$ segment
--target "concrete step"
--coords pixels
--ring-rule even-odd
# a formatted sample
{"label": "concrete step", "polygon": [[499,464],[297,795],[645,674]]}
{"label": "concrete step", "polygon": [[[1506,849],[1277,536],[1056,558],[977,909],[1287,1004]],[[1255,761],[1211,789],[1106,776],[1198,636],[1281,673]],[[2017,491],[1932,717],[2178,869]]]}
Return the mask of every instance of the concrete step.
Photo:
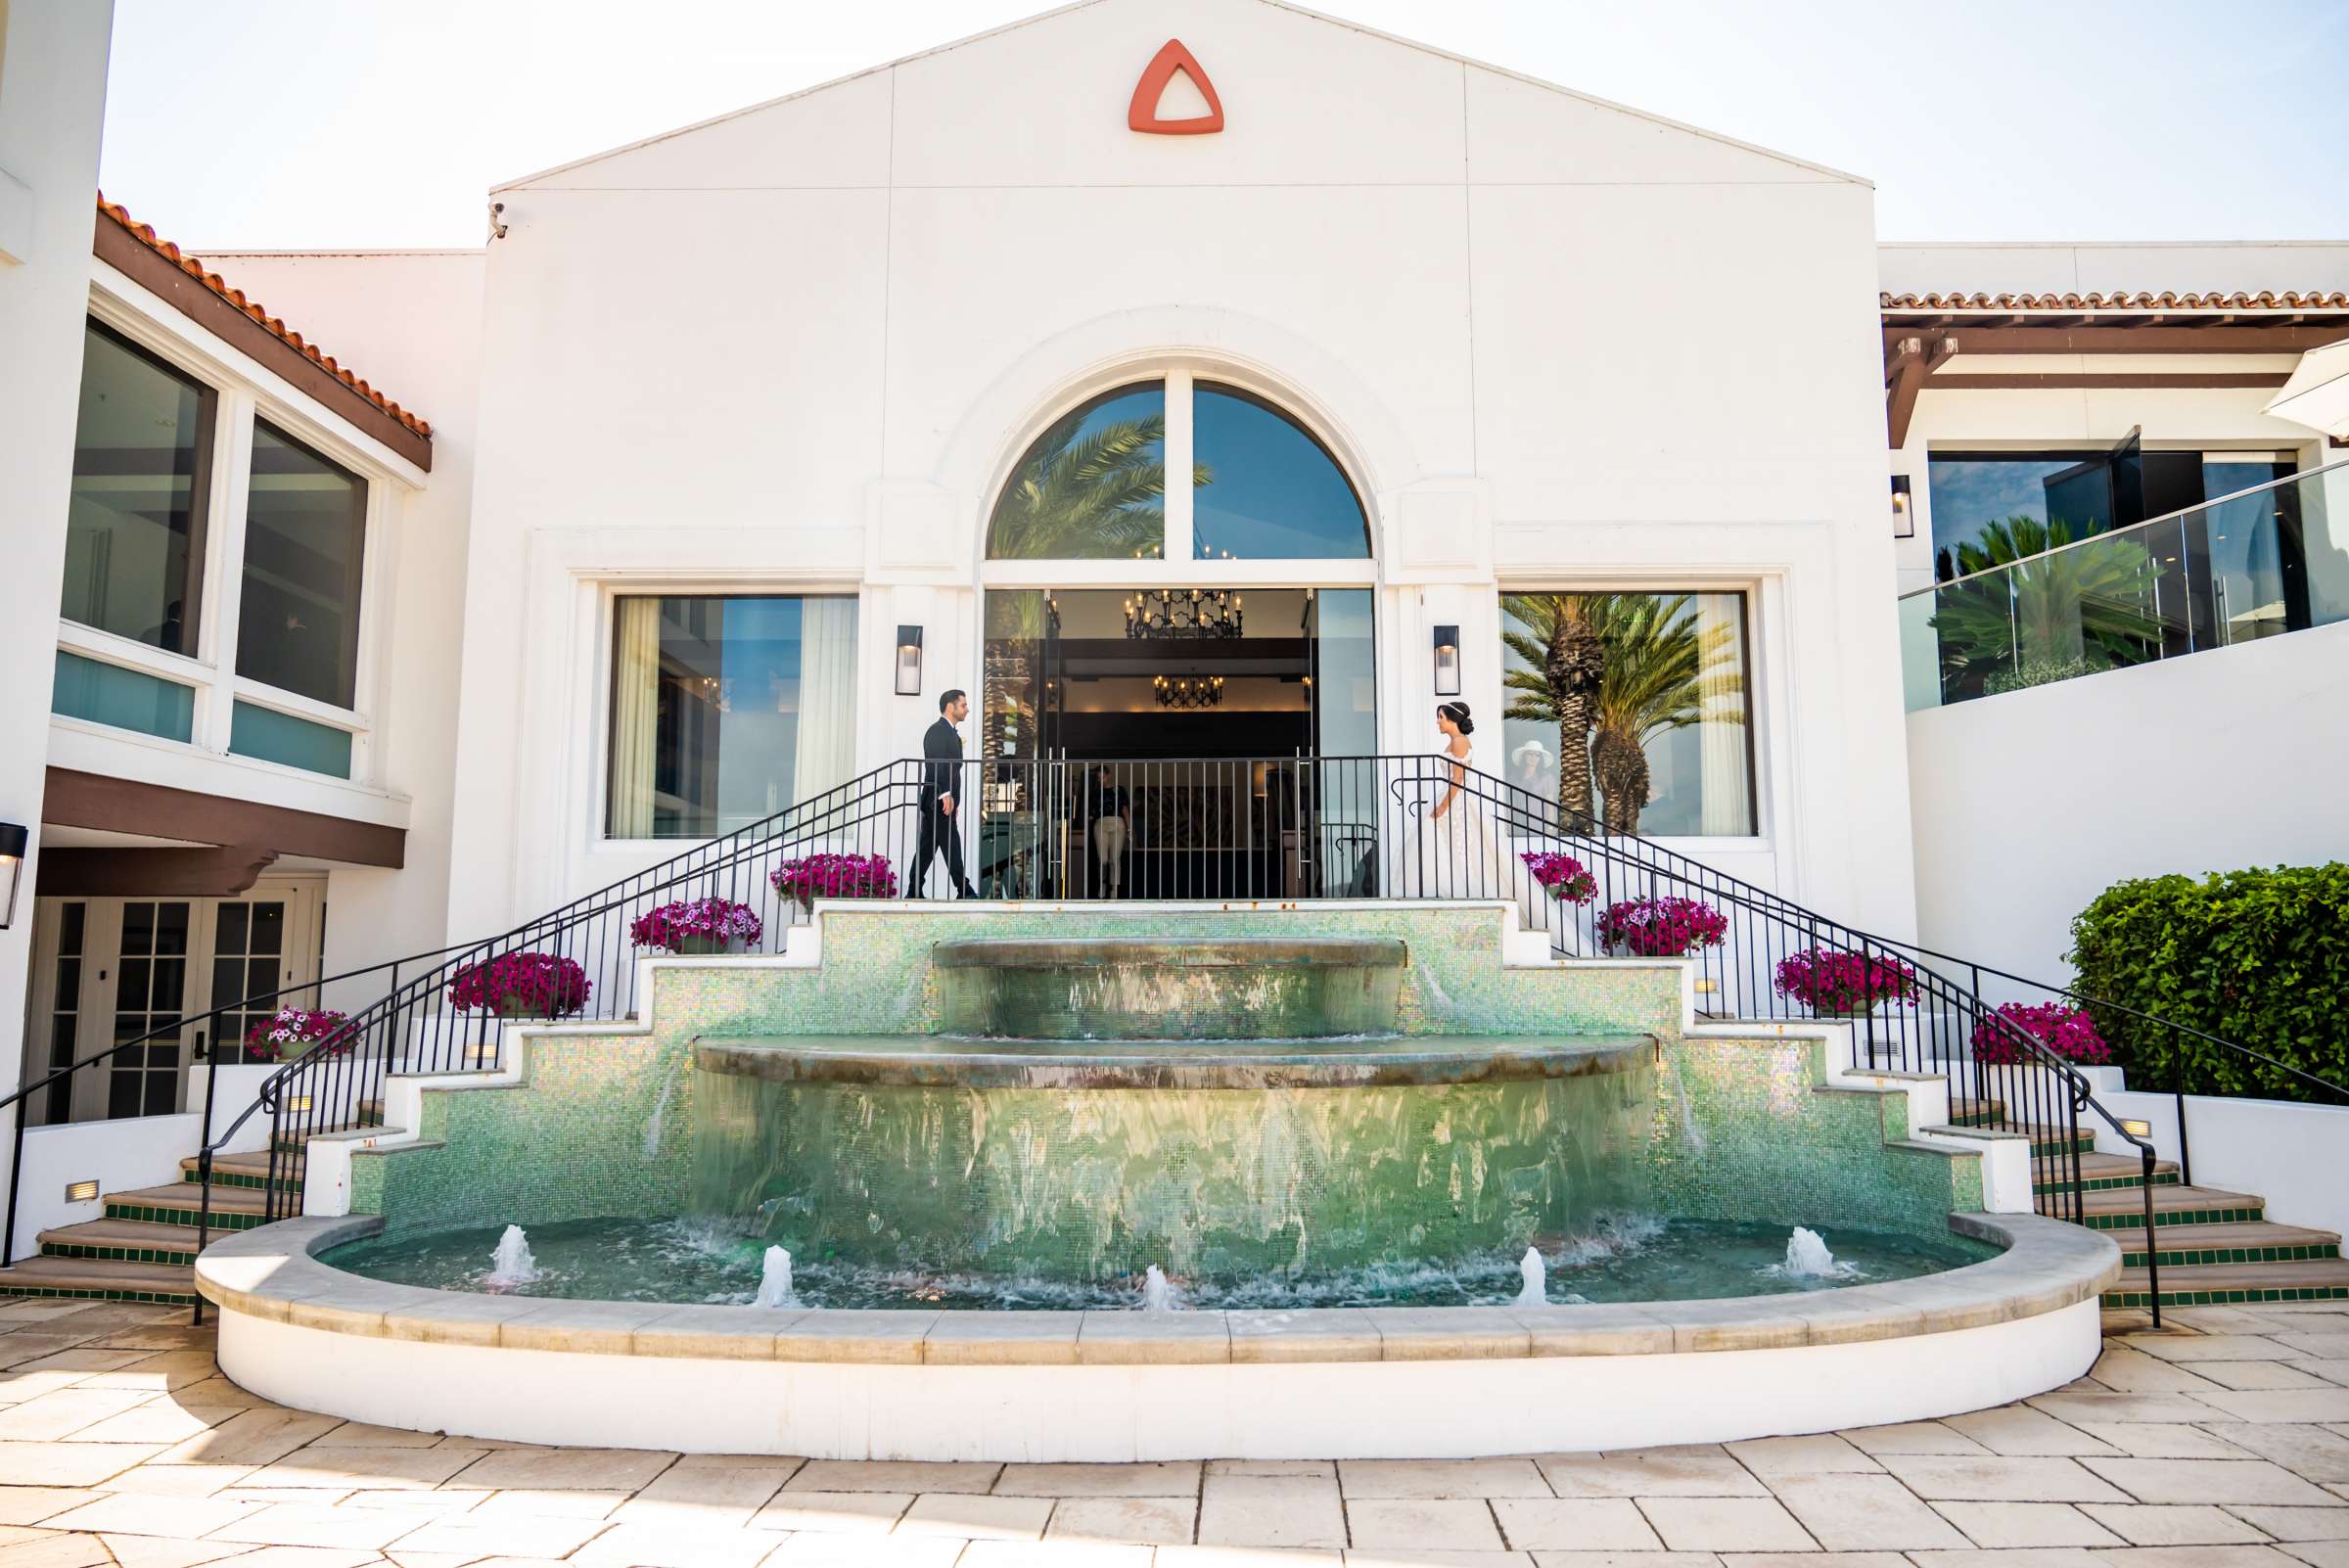
{"label": "concrete step", "polygon": [[[2156,1224],[2215,1224],[2264,1221],[2264,1198],[2255,1195],[2184,1185],[2156,1185],[2151,1191]],[[2088,1191],[2082,1195],[2088,1226],[2101,1230],[2142,1228],[2145,1198],[2142,1188],[2118,1187]]]}
{"label": "concrete step", "polygon": [[[2349,1260],[2335,1259],[2293,1262],[2216,1265],[2161,1268],[2159,1281],[2161,1305],[2175,1306],[2349,1298]],[[2149,1305],[2148,1270],[2126,1268],[2113,1287],[2101,1298],[2106,1308]]]}
{"label": "concrete step", "polygon": [[[2217,1265],[2321,1261],[2339,1257],[2340,1236],[2334,1232],[2262,1221],[2210,1224],[2158,1225],[2159,1260],[2163,1269]],[[2146,1246],[2142,1224],[2106,1231],[2122,1249],[2124,1267],[2143,1267]]]}
{"label": "concrete step", "polygon": [[[106,1218],[170,1225],[198,1226],[206,1189],[198,1183],[182,1181],[155,1187],[106,1194]],[[211,1188],[211,1228],[222,1231],[253,1227],[264,1222],[267,1195],[262,1189],[216,1185]]]}
{"label": "concrete step", "polygon": [[0,1271],[0,1295],[64,1297],[191,1304],[195,1300],[193,1265],[167,1265],[33,1256]]}
{"label": "concrete step", "polygon": [[102,1219],[42,1230],[38,1238],[43,1256],[82,1258],[93,1261],[176,1264],[193,1259],[197,1249],[197,1232],[192,1226],[110,1219]]}
{"label": "concrete step", "polygon": [[[2136,1156],[2083,1152],[2079,1159],[2079,1178],[2088,1190],[2106,1188],[2135,1189],[2142,1184],[2142,1162]],[[2035,1188],[2044,1192],[2068,1184],[2072,1176],[2072,1160],[2060,1154],[2034,1160]],[[2175,1162],[2156,1161],[2154,1180],[2157,1185],[2177,1184],[2180,1177]]]}
{"label": "concrete step", "polygon": [[[270,1154],[266,1151],[216,1155],[212,1164],[213,1179],[218,1186],[261,1188],[268,1184],[271,1174]],[[300,1155],[280,1151],[276,1160],[275,1178],[280,1185],[299,1184],[303,1175],[304,1163]],[[180,1161],[183,1182],[196,1182],[200,1175],[200,1159],[190,1155]]]}

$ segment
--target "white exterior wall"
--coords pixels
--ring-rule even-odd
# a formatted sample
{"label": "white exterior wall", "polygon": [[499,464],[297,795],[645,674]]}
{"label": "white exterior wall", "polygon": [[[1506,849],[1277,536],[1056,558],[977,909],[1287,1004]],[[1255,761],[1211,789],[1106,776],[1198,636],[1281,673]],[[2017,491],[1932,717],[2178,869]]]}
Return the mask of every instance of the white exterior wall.
{"label": "white exterior wall", "polygon": [[[1894,934],[1912,922],[1885,510],[1870,192],[1863,183],[1259,0],[1103,0],[500,190],[510,233],[489,248],[474,528],[468,611],[450,926],[462,933],[536,912],[668,853],[598,839],[612,588],[860,592],[859,766],[910,754],[945,686],[976,687],[983,523],[1005,472],[1045,418],[1089,392],[1160,370],[1207,369],[1263,389],[1317,428],[1363,489],[1377,542],[1383,746],[1431,749],[1428,625],[1463,626],[1467,700],[1497,720],[1499,587],[1738,584],[1756,593],[1756,706],[1763,833],[1721,862]],[[1174,26],[1218,86],[1230,127],[1217,136],[1137,136],[1124,122],[1135,78]],[[926,693],[889,696],[889,632],[899,622],[927,627]],[[1178,564],[1086,581],[1333,580],[1322,574]],[[1024,565],[990,579],[1037,581]]]}
{"label": "white exterior wall", "polygon": [[[210,265],[424,416],[433,424],[433,467],[424,487],[407,494],[397,517],[397,550],[385,560],[392,576],[381,699],[373,732],[386,788],[405,804],[405,865],[398,869],[337,864],[330,871],[325,973],[337,973],[444,945],[446,934],[449,840],[455,765],[455,714],[461,683],[468,528],[475,458],[475,405],[481,336],[482,252],[415,253],[203,253]],[[328,1000],[344,1005],[373,997],[378,987]]]}
{"label": "white exterior wall", "polygon": [[2349,623],[1908,715],[1920,939],[1925,945],[2051,983],[2066,979],[2069,920],[2107,885],[2123,878],[2349,858],[2349,814],[2341,808],[2341,781],[2349,776],[2349,725],[2339,694],[2349,662]]}
{"label": "white exterior wall", "polygon": [[15,1091],[21,1081],[21,1041],[47,752],[37,740],[47,729],[76,417],[112,0],[20,0],[0,11],[0,532],[10,566],[0,576],[0,820],[27,827],[37,845],[25,864],[13,921],[0,935],[0,1097]]}

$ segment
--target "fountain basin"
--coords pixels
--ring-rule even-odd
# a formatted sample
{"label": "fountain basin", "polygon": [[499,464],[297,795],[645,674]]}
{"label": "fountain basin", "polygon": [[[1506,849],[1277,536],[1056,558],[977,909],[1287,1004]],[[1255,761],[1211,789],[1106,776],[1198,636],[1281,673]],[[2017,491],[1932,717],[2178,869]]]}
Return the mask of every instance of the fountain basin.
{"label": "fountain basin", "polygon": [[197,1262],[198,1290],[220,1309],[219,1362],[232,1380],[267,1399],[354,1420],[523,1442],[889,1459],[1076,1461],[1485,1455],[1697,1443],[1923,1419],[2019,1399],[2081,1375],[2099,1349],[2097,1293],[2118,1274],[2119,1252],[2105,1235],[2026,1215],[1953,1215],[1952,1230],[2004,1249],[1987,1262],[1914,1279],[1792,1296],[1576,1306],[1211,1313],[808,1311],[497,1297],[385,1283],[333,1268],[312,1254],[374,1233],[376,1217],[293,1220],[221,1238]]}
{"label": "fountain basin", "polygon": [[1304,1038],[1393,1033],[1408,947],[1399,939],[1252,937],[1243,939],[979,939],[939,942],[931,949],[944,1034],[1038,1039]]}
{"label": "fountain basin", "polygon": [[1521,1251],[1533,1239],[1588,1233],[1602,1215],[1643,1212],[1656,1043],[1645,1037],[1129,1041],[996,1040],[927,1037],[704,1038],[695,1043],[695,1154],[688,1214],[733,1222],[804,1259],[841,1266],[1083,1282],[1136,1274],[1150,1265],[1220,1281],[1396,1266],[1431,1269]]}

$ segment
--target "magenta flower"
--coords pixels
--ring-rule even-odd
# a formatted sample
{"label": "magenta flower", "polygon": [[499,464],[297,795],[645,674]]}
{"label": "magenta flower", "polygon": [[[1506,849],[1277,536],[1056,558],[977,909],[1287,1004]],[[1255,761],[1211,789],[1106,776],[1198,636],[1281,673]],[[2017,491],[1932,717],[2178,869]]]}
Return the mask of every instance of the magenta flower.
{"label": "magenta flower", "polygon": [[312,1047],[325,1042],[331,1055],[346,1054],[351,1048],[348,1014],[338,1010],[308,1010],[289,1006],[252,1025],[243,1040],[246,1058],[253,1061],[287,1059],[304,1054]]}
{"label": "magenta flower", "polygon": [[1775,990],[1819,1014],[1853,1014],[1865,1012],[1881,1002],[1896,1001],[1913,1005],[1916,989],[1916,971],[1894,957],[1814,947],[1790,956],[1775,966]]}
{"label": "magenta flower", "polygon": [[818,898],[853,899],[892,898],[898,894],[898,881],[886,856],[877,853],[870,855],[819,853],[785,861],[769,874],[769,880],[780,895],[796,899],[806,909]]}
{"label": "magenta flower", "polygon": [[1727,920],[1719,910],[1699,899],[1676,897],[1624,899],[1608,905],[1597,920],[1596,931],[1601,942],[1611,946],[1620,945],[1637,957],[1681,957],[1701,948],[1720,945],[1727,936]]}
{"label": "magenta flower", "polygon": [[458,968],[446,992],[451,1005],[460,1009],[490,1011],[502,1017],[560,1018],[582,1010],[592,988],[581,967],[572,959],[537,951],[506,953],[485,961]]}
{"label": "magenta flower", "polygon": [[1595,896],[1598,884],[1582,862],[1570,855],[1555,853],[1528,852],[1521,856],[1534,880],[1558,901],[1579,904],[1586,903]]}
{"label": "magenta flower", "polygon": [[763,933],[763,921],[749,904],[714,898],[693,900],[673,902],[653,909],[630,924],[630,940],[634,945],[677,952],[692,950],[722,951],[738,942],[746,945],[755,945]]}
{"label": "magenta flower", "polygon": [[[2025,1061],[2027,1053],[2012,1032],[2017,1030],[2035,1039],[2054,1055],[2084,1065],[2109,1065],[2112,1059],[2110,1047],[2103,1041],[2088,1012],[2057,1000],[2035,1005],[2011,1002],[1999,1005],[1976,1025],[1971,1039],[1976,1062],[2000,1065]],[[2003,1028],[1994,1020],[2003,1020],[2009,1028]]]}

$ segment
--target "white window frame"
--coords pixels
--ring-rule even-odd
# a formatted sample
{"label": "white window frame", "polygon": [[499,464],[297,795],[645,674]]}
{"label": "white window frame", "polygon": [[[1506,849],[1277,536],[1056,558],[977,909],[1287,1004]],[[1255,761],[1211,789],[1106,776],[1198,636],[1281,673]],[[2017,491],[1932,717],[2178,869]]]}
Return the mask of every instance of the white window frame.
{"label": "white window frame", "polygon": [[[186,743],[53,714],[51,723],[86,733],[202,755],[208,761],[305,783],[384,794],[384,758],[377,718],[391,653],[399,515],[404,496],[421,488],[423,472],[351,431],[338,428],[299,392],[133,286],[115,287],[104,267],[91,288],[86,316],[212,390],[216,397],[203,560],[197,564],[198,640],[191,655],[174,654],[59,617],[59,649],[194,689],[191,740]],[[358,477],[366,484],[353,700],[346,709],[235,674],[255,418]],[[345,732],[353,739],[348,779],[229,752],[234,707],[239,702]]]}

